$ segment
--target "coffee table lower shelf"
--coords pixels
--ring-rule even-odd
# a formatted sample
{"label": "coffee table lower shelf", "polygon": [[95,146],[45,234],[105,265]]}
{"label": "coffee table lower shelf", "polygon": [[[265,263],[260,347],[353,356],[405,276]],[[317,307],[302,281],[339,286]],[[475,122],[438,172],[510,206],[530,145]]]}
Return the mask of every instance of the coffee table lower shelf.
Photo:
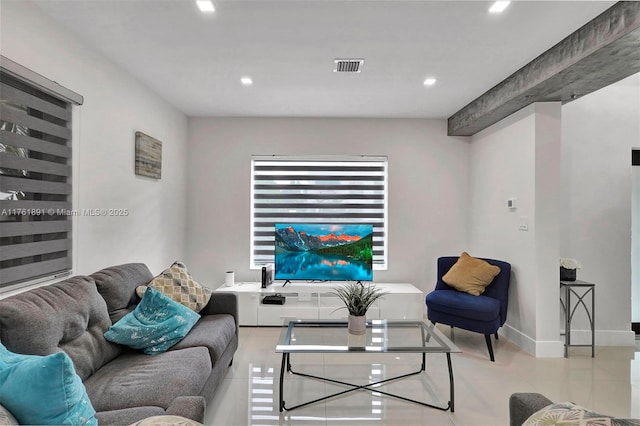
{"label": "coffee table lower shelf", "polygon": [[[418,375],[426,371],[426,360],[425,353],[422,353],[422,363],[420,369],[416,371],[375,382],[362,385],[355,384],[333,379],[294,371],[291,366],[290,359],[290,353],[283,353],[280,373],[279,386],[279,412],[291,410],[306,406],[358,390],[366,390],[420,405],[445,411],[449,410],[454,413],[454,389],[453,372],[450,352],[446,354],[449,377],[449,401],[446,406],[440,406],[421,401],[416,400],[392,393],[381,390],[375,386]],[[284,378],[285,372],[295,375],[350,387],[348,389],[328,395],[287,408],[284,398]]]}

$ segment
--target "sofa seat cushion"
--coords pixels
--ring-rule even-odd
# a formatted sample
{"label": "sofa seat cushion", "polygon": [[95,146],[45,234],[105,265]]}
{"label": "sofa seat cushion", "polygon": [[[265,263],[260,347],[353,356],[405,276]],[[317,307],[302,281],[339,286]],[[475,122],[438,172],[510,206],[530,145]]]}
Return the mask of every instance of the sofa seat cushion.
{"label": "sofa seat cushion", "polygon": [[448,313],[453,311],[460,312],[460,315],[468,319],[486,322],[492,321],[499,317],[500,309],[500,301],[486,296],[476,296],[463,292],[452,290],[439,290],[429,293],[426,297],[426,302],[428,309]]}
{"label": "sofa seat cushion", "polygon": [[196,347],[170,351],[153,356],[149,356],[136,352],[125,353],[105,365],[92,376],[85,381],[85,386],[90,399],[96,411],[104,411],[145,406],[156,406],[166,409],[175,398],[181,396],[199,396],[212,369],[210,357],[206,347]]}
{"label": "sofa seat cushion", "polygon": [[217,314],[219,315],[204,315],[184,338],[174,346],[170,350],[177,350],[192,347],[206,347],[209,351],[213,365],[218,361],[230,343],[234,339],[236,332],[236,327],[234,319],[231,315]]}

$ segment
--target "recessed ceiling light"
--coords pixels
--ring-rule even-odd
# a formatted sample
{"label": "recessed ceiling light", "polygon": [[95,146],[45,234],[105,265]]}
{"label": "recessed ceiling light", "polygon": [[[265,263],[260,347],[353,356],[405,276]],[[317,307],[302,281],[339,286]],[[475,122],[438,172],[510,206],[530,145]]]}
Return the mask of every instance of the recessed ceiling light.
{"label": "recessed ceiling light", "polygon": [[206,13],[212,13],[216,10],[211,0],[196,0],[197,5],[201,12]]}
{"label": "recessed ceiling light", "polygon": [[431,77],[425,79],[423,84],[426,86],[433,86],[436,82],[437,80],[435,78]]}
{"label": "recessed ceiling light", "polygon": [[490,13],[500,13],[504,11],[508,6],[510,3],[510,1],[495,1],[492,5],[489,10]]}
{"label": "recessed ceiling light", "polygon": [[252,78],[244,76],[246,77],[241,77],[241,83],[246,86],[251,85],[252,85]]}

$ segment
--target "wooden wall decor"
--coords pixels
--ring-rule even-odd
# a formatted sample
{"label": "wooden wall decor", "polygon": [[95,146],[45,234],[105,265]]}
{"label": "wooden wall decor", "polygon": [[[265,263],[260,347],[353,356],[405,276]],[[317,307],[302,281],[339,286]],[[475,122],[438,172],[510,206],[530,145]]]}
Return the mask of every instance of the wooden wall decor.
{"label": "wooden wall decor", "polygon": [[162,142],[141,132],[135,132],[135,174],[157,179],[161,179],[162,153]]}

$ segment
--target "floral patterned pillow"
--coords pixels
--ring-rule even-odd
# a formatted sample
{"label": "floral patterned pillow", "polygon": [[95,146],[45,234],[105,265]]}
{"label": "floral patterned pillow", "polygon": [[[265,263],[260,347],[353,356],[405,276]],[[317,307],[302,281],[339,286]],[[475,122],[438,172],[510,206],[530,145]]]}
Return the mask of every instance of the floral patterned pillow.
{"label": "floral patterned pillow", "polygon": [[595,413],[570,402],[564,402],[562,403],[552,404],[540,410],[529,417],[522,426],[551,426],[555,425],[570,426],[590,426],[594,425],[601,426],[640,426],[640,420],[636,419],[621,419]]}
{"label": "floral patterned pillow", "polygon": [[200,423],[190,419],[178,416],[172,415],[159,415],[146,418],[129,426],[204,426]]}
{"label": "floral patterned pillow", "polygon": [[122,344],[135,349],[142,349],[145,354],[152,355],[164,352],[184,338],[201,316],[183,305],[173,300],[154,288],[150,286],[145,292],[141,301],[136,308],[113,325],[104,333],[104,337],[111,342]]}
{"label": "floral patterned pillow", "polygon": [[0,406],[0,426],[11,426],[18,425],[18,424],[17,420],[13,416],[6,408],[1,405]]}

